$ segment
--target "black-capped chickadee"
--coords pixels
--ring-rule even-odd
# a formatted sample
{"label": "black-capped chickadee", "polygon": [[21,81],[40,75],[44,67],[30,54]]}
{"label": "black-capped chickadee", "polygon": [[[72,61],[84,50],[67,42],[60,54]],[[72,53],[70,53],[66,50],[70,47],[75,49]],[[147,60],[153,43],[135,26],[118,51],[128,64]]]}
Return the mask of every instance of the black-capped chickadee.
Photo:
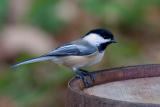
{"label": "black-capped chickadee", "polygon": [[61,46],[46,54],[39,57],[27,60],[14,65],[11,67],[16,67],[21,65],[30,63],[43,61],[50,60],[54,61],[55,63],[62,64],[72,69],[83,82],[85,87],[91,86],[91,83],[84,77],[88,77],[89,76],[93,83],[95,77],[92,75],[93,74],[81,69],[79,69],[85,66],[88,66],[99,63],[102,59],[104,54],[104,51],[108,45],[112,43],[116,43],[115,39],[114,39],[113,35],[110,31],[103,29],[95,29],[90,31],[86,34],[80,39],[69,43],[67,43]]}

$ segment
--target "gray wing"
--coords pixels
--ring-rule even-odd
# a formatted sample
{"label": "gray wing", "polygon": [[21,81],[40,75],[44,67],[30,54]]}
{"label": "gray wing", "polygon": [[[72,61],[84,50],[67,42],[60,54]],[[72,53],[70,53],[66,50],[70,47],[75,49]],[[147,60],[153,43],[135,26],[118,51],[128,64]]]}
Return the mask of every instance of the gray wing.
{"label": "gray wing", "polygon": [[50,60],[54,58],[54,56],[68,56],[72,55],[77,56],[89,55],[95,53],[97,50],[97,48],[93,46],[86,42],[82,41],[77,41],[72,43],[66,44],[64,45],[59,47],[52,51],[47,54],[43,55],[39,57],[27,60],[16,64],[11,67],[14,67],[12,68],[17,67],[21,65],[30,63],[43,61],[48,60]]}
{"label": "gray wing", "polygon": [[77,56],[89,55],[95,53],[97,50],[97,48],[93,46],[89,45],[91,44],[85,43],[81,42],[83,43],[74,43],[66,44],[60,47],[59,47],[45,55],[46,56],[68,56],[72,55]]}

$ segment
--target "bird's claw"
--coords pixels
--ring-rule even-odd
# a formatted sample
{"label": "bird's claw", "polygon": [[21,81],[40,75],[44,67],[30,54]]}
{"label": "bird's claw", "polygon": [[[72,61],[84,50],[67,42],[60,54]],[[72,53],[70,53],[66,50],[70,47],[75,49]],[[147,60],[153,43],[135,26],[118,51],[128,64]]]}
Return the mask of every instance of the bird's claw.
{"label": "bird's claw", "polygon": [[94,82],[96,78],[94,73],[89,72],[81,69],[81,73],[85,76],[89,76],[92,81]]}
{"label": "bird's claw", "polygon": [[77,78],[81,79],[83,83],[86,88],[93,86],[93,84],[95,81],[95,74],[82,70],[79,70],[81,71],[77,74],[79,75],[76,75],[76,79]]}

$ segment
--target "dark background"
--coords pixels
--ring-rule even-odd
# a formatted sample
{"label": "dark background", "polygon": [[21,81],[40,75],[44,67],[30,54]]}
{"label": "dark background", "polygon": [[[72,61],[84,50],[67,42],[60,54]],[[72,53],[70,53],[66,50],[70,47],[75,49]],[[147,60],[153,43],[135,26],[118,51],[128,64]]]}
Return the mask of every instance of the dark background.
{"label": "dark background", "polygon": [[74,74],[70,69],[55,64],[51,62],[44,62],[25,65],[13,70],[9,68],[14,63],[46,53],[61,44],[77,39],[90,30],[94,28],[103,28],[108,29],[113,32],[118,43],[112,45],[107,48],[105,56],[101,63],[91,67],[85,68],[91,71],[108,68],[141,64],[158,63],[160,62],[160,15],[160,0],[0,0],[0,107],[64,107],[64,103],[67,98],[66,95],[67,83]]}

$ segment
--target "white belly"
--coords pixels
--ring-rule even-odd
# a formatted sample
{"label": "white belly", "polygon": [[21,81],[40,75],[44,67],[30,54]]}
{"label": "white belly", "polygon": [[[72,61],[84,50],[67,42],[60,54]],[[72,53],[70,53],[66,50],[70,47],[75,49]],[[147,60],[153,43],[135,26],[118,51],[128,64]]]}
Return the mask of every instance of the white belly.
{"label": "white belly", "polygon": [[103,53],[96,54],[98,55],[96,56],[94,61],[89,64],[89,65],[93,65],[99,63],[102,59],[104,55],[104,51]]}
{"label": "white belly", "polygon": [[81,68],[81,67],[93,65],[98,63],[102,60],[104,53],[105,52],[101,53],[98,52],[91,55],[85,56],[70,56],[64,57],[56,58],[56,60],[52,60],[55,62],[59,64],[61,64],[71,68]]}

